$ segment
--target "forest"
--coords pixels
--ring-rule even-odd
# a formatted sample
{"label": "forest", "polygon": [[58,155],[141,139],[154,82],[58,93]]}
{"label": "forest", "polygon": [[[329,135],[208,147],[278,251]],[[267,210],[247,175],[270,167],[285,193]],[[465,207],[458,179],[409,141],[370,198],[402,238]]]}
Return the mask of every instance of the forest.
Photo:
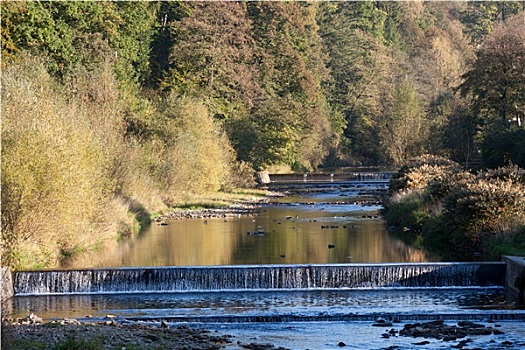
{"label": "forest", "polygon": [[[15,268],[56,267],[69,256],[98,248],[105,242],[129,235],[137,224],[194,195],[254,186],[254,172],[265,169],[271,172],[312,171],[320,167],[371,165],[400,166],[427,153],[453,162],[453,175],[467,169],[492,169],[525,165],[525,1],[430,1],[282,2],[88,1],[84,2],[2,1],[1,5],[2,77],[1,105],[2,123],[1,140],[2,262]],[[525,222],[519,214],[511,231]],[[509,190],[514,201],[522,204],[523,198]],[[525,182],[517,169],[514,183]],[[398,189],[405,190],[411,187],[406,180]]]}

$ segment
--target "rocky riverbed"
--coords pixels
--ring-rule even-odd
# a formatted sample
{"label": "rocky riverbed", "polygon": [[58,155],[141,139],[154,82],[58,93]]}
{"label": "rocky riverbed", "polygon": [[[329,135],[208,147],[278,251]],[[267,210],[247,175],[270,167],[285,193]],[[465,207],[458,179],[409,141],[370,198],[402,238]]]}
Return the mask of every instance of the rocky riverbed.
{"label": "rocky riverbed", "polygon": [[[460,321],[455,324],[447,324],[442,319],[421,323],[410,323],[404,324],[403,328],[399,330],[392,328],[388,331],[383,333],[382,337],[387,339],[399,336],[425,339],[414,343],[412,345],[424,346],[432,343],[427,339],[434,339],[443,341],[445,343],[449,344],[450,348],[461,349],[468,347],[473,341],[473,337],[496,335],[501,335],[506,334],[500,329],[501,325],[494,323],[486,325],[469,321]],[[483,347],[475,346],[474,349],[479,349],[520,348],[525,347],[525,342],[516,343],[508,340],[504,340],[499,343],[495,339],[490,339]],[[393,323],[380,319],[372,326],[383,327],[391,327]],[[387,350],[396,348],[386,348]]]}
{"label": "rocky riverbed", "polygon": [[103,322],[80,322],[75,319],[64,319],[59,321],[45,322],[36,315],[32,314],[22,319],[12,320],[3,320],[2,327],[1,349],[18,350],[98,350],[107,349],[130,350],[167,349],[174,350],[178,349],[195,350],[230,349],[275,350],[286,350],[282,348],[277,348],[271,344],[254,342],[246,343],[237,340],[231,335],[225,335],[201,329],[195,329],[185,326],[169,327],[166,323],[162,323],[158,326],[133,324],[121,324],[110,318]]}
{"label": "rocky riverbed", "polygon": [[225,207],[215,208],[209,208],[189,209],[181,208],[172,210],[156,218],[155,220],[159,225],[169,220],[194,219],[201,218],[201,219],[210,218],[226,218],[246,216],[256,216],[256,210],[262,205],[270,203],[271,199],[284,196],[284,193],[272,191],[267,191],[264,197],[258,197],[246,198],[241,201]]}

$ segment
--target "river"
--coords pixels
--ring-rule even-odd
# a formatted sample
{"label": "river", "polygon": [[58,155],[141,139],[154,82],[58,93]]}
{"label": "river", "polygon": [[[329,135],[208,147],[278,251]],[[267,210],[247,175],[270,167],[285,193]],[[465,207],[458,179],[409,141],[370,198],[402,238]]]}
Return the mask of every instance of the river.
{"label": "river", "polygon": [[[154,223],[135,237],[123,240],[117,247],[99,252],[70,264],[67,268],[137,266],[196,266],[262,264],[299,264],[413,262],[439,261],[439,257],[431,256],[423,250],[408,246],[399,239],[390,235],[378,213],[381,207],[374,196],[387,188],[388,180],[378,181],[355,181],[344,183],[329,183],[310,187],[300,186],[288,191],[288,195],[261,206],[252,216],[171,220],[164,226]],[[265,234],[248,234],[259,231]]]}
{"label": "river", "polygon": [[[384,338],[385,328],[371,326],[380,317],[400,321],[391,327],[400,330],[404,323],[442,319],[451,324],[461,320],[471,320],[501,329],[503,333],[472,337],[470,346],[485,349],[518,349],[525,345],[525,312],[508,299],[502,284],[487,285],[468,279],[476,273],[466,274],[467,286],[451,284],[446,287],[396,287],[396,283],[381,287],[347,288],[267,290],[267,286],[260,289],[204,290],[165,292],[151,290],[152,276],[161,276],[158,284],[190,283],[196,275],[211,276],[211,270],[227,270],[235,268],[246,281],[232,276],[232,282],[249,284],[269,272],[258,274],[250,270],[276,270],[277,281],[282,281],[281,270],[289,265],[300,273],[295,276],[300,282],[317,275],[316,269],[363,269],[414,264],[405,268],[401,266],[398,277],[405,278],[407,271],[426,270],[418,263],[440,261],[423,250],[412,248],[388,233],[378,212],[380,208],[376,196],[387,188],[387,181],[352,181],[344,183],[307,184],[282,188],[288,195],[260,207],[250,216],[207,219],[201,218],[169,221],[166,225],[153,224],[136,237],[121,242],[118,247],[92,255],[70,267],[87,269],[72,273],[87,279],[86,284],[111,282],[110,279],[124,280],[126,286],[135,282],[126,276],[134,276],[149,285],[142,292],[112,289],[108,292],[73,293],[38,295],[19,295],[12,300],[11,315],[22,318],[32,311],[45,319],[73,317],[83,320],[105,320],[105,315],[112,314],[122,323],[149,323],[158,326],[163,319],[171,326],[187,325],[233,335],[241,342],[270,343],[292,349],[339,349],[344,342],[346,349],[449,349],[459,343],[429,338],[424,345],[415,345],[422,340],[398,336]],[[58,285],[79,284],[81,279],[66,277],[71,271],[57,271],[48,281]],[[186,271],[181,281],[170,282],[172,268],[162,266],[178,266]],[[454,269],[463,269],[463,265],[451,263]],[[227,349],[241,349],[235,342]],[[104,271],[105,267],[126,268]],[[160,268],[139,268],[153,265]]]}

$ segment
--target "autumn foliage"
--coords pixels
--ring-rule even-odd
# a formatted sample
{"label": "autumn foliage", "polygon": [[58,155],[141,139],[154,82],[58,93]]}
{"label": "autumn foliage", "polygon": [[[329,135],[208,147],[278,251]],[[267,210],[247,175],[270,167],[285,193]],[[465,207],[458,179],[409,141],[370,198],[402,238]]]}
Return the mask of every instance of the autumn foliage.
{"label": "autumn foliage", "polygon": [[403,167],[396,178],[392,180],[391,195],[385,209],[385,217],[392,228],[415,232],[421,236],[422,244],[441,253],[445,258],[467,260],[474,259],[478,253],[487,258],[497,258],[496,254],[506,253],[495,248],[501,245],[511,242],[521,235],[525,226],[525,171],[517,166],[510,166],[473,174],[462,170],[456,165],[444,159],[425,156],[416,159]]}
{"label": "autumn foliage", "polygon": [[[403,2],[385,1],[313,2],[61,1],[2,1],[1,43],[2,47],[2,262],[17,267],[57,266],[67,257],[130,234],[133,226],[182,199],[205,193],[252,185],[255,170],[311,171],[323,166],[402,164],[426,152],[456,160],[455,166],[431,162],[415,171],[407,168],[393,189],[411,189],[411,204],[433,203],[412,218],[419,224],[428,211],[445,214],[444,201],[456,184],[446,178],[475,183],[461,168],[494,168],[511,164],[525,166],[525,133],[523,67],[525,60],[523,2]],[[499,186],[508,198],[519,196],[502,180],[479,180],[488,192]],[[475,226],[463,225],[475,231],[510,230],[514,223]],[[477,198],[484,190],[472,187],[456,191]]]}

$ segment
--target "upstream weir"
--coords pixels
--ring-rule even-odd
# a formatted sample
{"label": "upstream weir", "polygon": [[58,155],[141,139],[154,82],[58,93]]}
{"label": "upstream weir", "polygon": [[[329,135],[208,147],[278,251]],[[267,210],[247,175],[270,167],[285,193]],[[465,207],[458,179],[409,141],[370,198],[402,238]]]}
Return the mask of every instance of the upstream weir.
{"label": "upstream weir", "polygon": [[108,269],[58,270],[18,272],[13,274],[13,279],[15,295],[89,294],[97,293],[192,292],[227,291],[309,290],[407,288],[503,287],[505,278],[506,264],[502,262],[482,262],[480,263],[415,263],[363,264],[273,265],[221,266],[179,267],[135,267]]}

